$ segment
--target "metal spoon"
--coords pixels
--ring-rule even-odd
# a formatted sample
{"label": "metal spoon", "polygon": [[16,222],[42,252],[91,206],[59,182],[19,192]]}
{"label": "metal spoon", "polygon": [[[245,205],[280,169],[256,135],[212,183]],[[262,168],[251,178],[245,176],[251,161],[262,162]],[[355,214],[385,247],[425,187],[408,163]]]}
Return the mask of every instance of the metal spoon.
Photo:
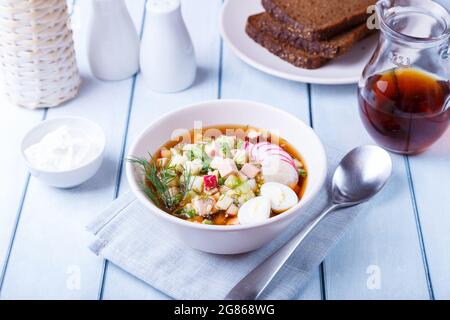
{"label": "metal spoon", "polygon": [[380,191],[389,179],[392,169],[392,162],[388,153],[381,148],[376,146],[367,145],[358,147],[349,152],[341,161],[334,174],[332,181],[332,203],[319,215],[315,218],[298,234],[254,269],[237,284],[233,288],[224,299],[231,300],[245,300],[256,299],[267,286],[298,246],[314,228],[318,225],[321,220],[331,212],[335,210],[356,205],[366,201]]}

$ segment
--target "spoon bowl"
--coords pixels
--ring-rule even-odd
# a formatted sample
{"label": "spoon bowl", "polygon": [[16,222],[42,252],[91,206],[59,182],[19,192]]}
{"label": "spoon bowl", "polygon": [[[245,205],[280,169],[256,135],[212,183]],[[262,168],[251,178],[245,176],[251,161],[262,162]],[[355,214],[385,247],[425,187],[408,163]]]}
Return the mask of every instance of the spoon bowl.
{"label": "spoon bowl", "polygon": [[348,206],[355,205],[366,201],[383,188],[390,176],[392,171],[392,163],[391,158],[387,151],[377,146],[369,145],[365,145],[356,148],[349,152],[341,161],[334,174],[332,182],[332,199],[333,203]]}

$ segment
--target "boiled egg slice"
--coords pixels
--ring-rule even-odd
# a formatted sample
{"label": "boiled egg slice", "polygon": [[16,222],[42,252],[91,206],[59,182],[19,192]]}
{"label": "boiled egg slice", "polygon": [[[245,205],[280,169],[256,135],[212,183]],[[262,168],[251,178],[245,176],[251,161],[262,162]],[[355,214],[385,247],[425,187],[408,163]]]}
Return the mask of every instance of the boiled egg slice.
{"label": "boiled egg slice", "polygon": [[271,207],[274,212],[279,213],[287,210],[294,206],[298,203],[298,197],[296,193],[289,187],[283,184],[276,182],[269,182],[262,185],[260,191],[260,195],[270,200]]}
{"label": "boiled egg slice", "polygon": [[244,225],[247,224],[253,224],[265,221],[270,218],[271,209],[270,200],[265,197],[259,196],[249,200],[242,205],[239,210],[237,216],[240,224]]}

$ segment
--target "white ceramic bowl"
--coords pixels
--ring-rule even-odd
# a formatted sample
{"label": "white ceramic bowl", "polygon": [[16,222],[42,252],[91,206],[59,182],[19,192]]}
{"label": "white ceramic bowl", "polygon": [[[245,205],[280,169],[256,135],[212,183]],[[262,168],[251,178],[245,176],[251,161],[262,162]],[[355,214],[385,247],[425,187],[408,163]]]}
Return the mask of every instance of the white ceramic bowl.
{"label": "white ceramic bowl", "polygon": [[327,169],[326,156],[322,143],[312,129],[300,120],[289,114],[276,108],[256,102],[233,100],[214,100],[191,105],[166,115],[154,122],[141,133],[131,147],[128,157],[140,157],[148,158],[148,152],[153,153],[169,140],[176,129],[193,129],[195,121],[202,121],[203,126],[224,125],[248,125],[278,133],[279,136],[287,140],[302,156],[308,169],[308,177],[307,186],[303,197],[297,205],[289,210],[262,223],[252,225],[218,226],[193,223],[173,216],[156,207],[146,196],[142,191],[139,185],[143,178],[131,163],[127,161],[126,168],[127,178],[134,194],[149,210],[149,212],[159,218],[165,228],[179,237],[181,241],[197,249],[208,252],[220,254],[235,254],[255,250],[273,239],[283,231],[302,211],[307,204],[312,201],[322,187],[326,176]]}
{"label": "white ceramic bowl", "polygon": [[[76,186],[90,179],[99,169],[103,160],[104,153],[106,142],[106,138],[103,129],[98,125],[90,120],[79,117],[61,117],[43,121],[31,129],[24,137],[21,144],[21,152],[31,174],[47,185],[60,188],[68,188]],[[95,137],[95,139],[100,145],[98,154],[91,160],[80,167],[65,171],[49,171],[40,169],[33,166],[27,159],[24,152],[28,147],[39,142],[46,134],[59,128],[65,125],[74,128],[83,130],[89,137]]]}

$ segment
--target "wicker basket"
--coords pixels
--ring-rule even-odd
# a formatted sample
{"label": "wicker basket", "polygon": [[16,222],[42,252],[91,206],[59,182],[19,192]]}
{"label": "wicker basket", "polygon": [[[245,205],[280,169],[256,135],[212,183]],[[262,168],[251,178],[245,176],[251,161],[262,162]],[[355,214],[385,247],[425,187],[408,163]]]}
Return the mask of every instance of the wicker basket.
{"label": "wicker basket", "polygon": [[68,26],[69,19],[66,0],[0,0],[0,64],[5,92],[15,104],[29,108],[39,108],[56,106],[73,97],[77,94],[81,82],[77,67],[72,36],[72,32]]}

